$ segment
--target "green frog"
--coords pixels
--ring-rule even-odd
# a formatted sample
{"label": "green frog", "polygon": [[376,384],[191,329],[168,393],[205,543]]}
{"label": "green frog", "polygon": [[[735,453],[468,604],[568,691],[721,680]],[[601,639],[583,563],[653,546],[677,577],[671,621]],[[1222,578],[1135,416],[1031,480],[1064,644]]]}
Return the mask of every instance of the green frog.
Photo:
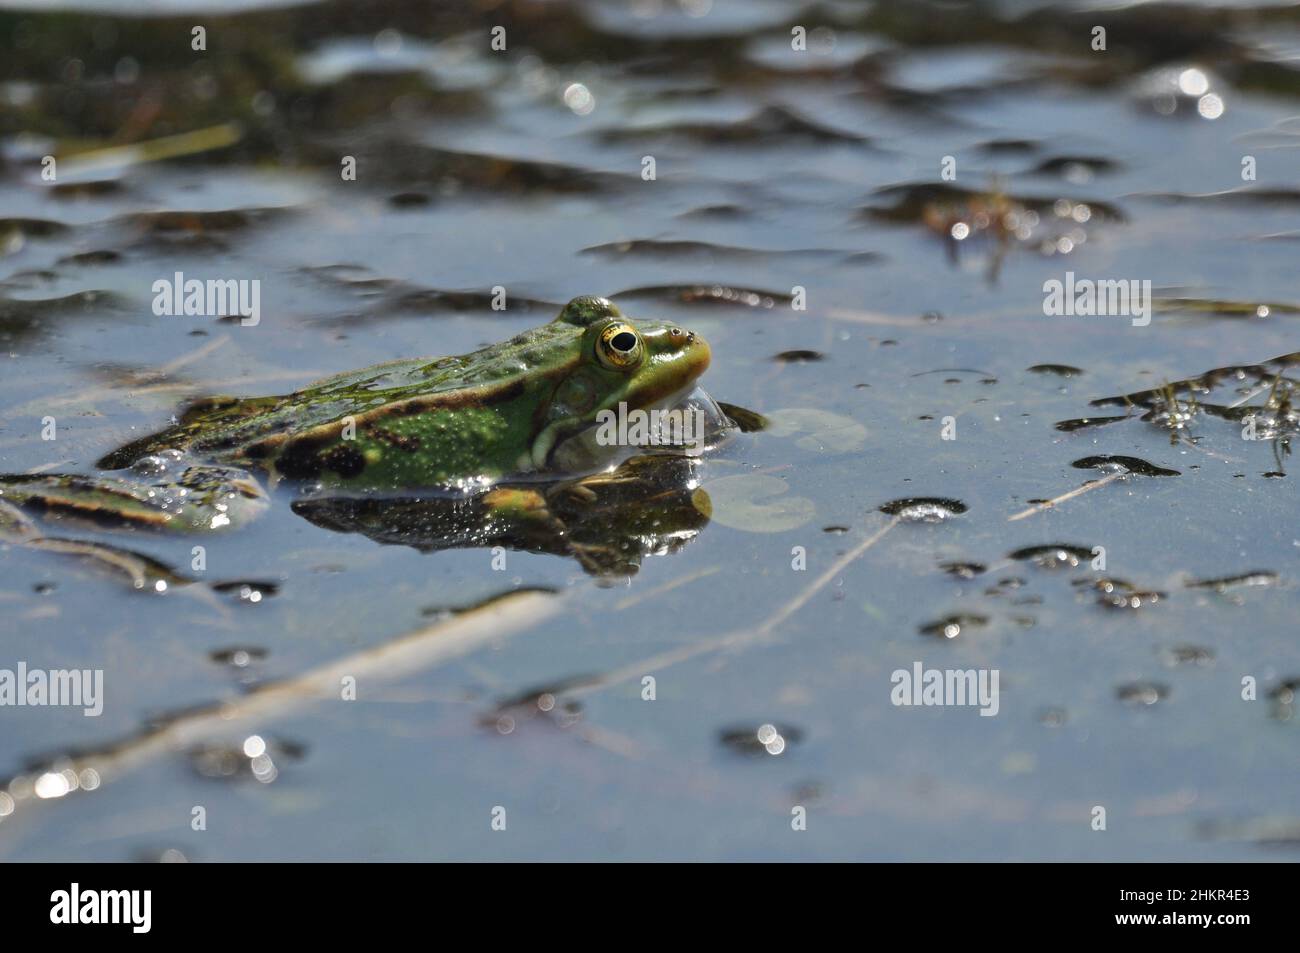
{"label": "green frog", "polygon": [[[249,398],[215,397],[192,404],[174,426],[123,446],[97,462],[100,469],[127,473],[95,474],[0,475],[0,504],[91,518],[100,523],[200,532],[236,528],[259,515],[270,503],[266,487],[284,479],[342,492],[396,491],[438,487],[470,493],[508,477],[549,471],[558,446],[592,427],[599,411],[661,407],[687,392],[710,363],[710,348],[699,335],[668,324],[629,321],[610,300],[581,296],[569,302],[552,322],[467,355],[434,359],[404,359],[330,377],[288,395]],[[266,485],[253,474],[266,474]]]}

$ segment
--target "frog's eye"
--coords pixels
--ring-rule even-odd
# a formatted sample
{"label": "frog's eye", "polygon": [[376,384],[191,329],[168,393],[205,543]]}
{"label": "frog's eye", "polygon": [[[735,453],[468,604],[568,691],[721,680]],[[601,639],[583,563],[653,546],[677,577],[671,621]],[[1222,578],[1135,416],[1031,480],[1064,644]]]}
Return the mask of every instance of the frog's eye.
{"label": "frog's eye", "polygon": [[603,329],[597,339],[596,348],[597,357],[604,366],[618,370],[625,370],[635,367],[641,362],[644,351],[641,335],[631,326],[625,323],[614,322]]}

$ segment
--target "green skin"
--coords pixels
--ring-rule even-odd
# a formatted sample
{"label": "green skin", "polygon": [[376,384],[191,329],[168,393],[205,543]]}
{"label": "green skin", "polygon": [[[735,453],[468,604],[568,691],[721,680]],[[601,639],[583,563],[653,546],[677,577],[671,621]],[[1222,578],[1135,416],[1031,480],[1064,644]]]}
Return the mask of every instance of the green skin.
{"label": "green skin", "polygon": [[[226,528],[248,521],[268,505],[266,493],[247,471],[355,491],[480,486],[505,476],[546,470],[551,451],[565,439],[593,426],[597,413],[625,402],[629,409],[656,407],[687,388],[709,367],[710,347],[699,336],[665,324],[630,323],[609,300],[582,296],[571,301],[552,322],[503,342],[457,358],[399,360],[327,378],[289,395],[258,398],[211,398],[190,407],[177,425],[108,453],[97,465],[108,470],[137,466],[166,451],[181,451],[154,481],[146,475],[88,477],[80,475],[0,476],[0,503],[67,511],[126,524],[147,524],[192,531]],[[601,358],[603,337],[632,325],[640,341],[621,367]],[[616,345],[632,339],[619,334]]]}

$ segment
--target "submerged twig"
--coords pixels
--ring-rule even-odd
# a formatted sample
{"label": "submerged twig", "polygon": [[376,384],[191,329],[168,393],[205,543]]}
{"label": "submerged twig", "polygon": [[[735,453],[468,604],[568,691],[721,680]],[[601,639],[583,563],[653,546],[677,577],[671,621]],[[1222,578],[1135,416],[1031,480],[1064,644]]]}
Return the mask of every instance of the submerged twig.
{"label": "submerged twig", "polygon": [[[326,699],[339,699],[344,678],[356,679],[357,697],[364,699],[368,680],[393,679],[436,667],[500,639],[527,630],[558,614],[565,597],[548,591],[524,590],[505,594],[446,620],[408,633],[386,642],[323,664],[291,678],[268,684],[244,695],[166,719],[121,742],[72,755],[48,766],[44,772],[91,779],[95,787],[129,772],[160,756],[248,729],[261,722]],[[40,799],[40,773],[18,776],[0,786],[14,798],[14,806]],[[7,827],[13,818],[0,818]]]}
{"label": "submerged twig", "polygon": [[644,675],[652,671],[658,671],[700,655],[723,650],[737,648],[764,640],[782,623],[801,608],[836,576],[873,546],[901,521],[903,517],[895,516],[882,527],[832,564],[827,570],[756,628],[742,628],[643,659],[566,689],[565,695],[589,694]]}
{"label": "submerged twig", "polygon": [[60,173],[63,178],[72,178],[108,169],[127,168],[141,164],[203,153],[226,147],[239,141],[243,132],[237,123],[227,122],[194,131],[126,145],[104,147],[70,155],[60,159]]}
{"label": "submerged twig", "polygon": [[1125,473],[1113,473],[1095,481],[1090,481],[1079,487],[1066,493],[1037,504],[1008,517],[1008,521],[1017,521],[1054,507],[1059,504],[1106,485],[1128,474]]}

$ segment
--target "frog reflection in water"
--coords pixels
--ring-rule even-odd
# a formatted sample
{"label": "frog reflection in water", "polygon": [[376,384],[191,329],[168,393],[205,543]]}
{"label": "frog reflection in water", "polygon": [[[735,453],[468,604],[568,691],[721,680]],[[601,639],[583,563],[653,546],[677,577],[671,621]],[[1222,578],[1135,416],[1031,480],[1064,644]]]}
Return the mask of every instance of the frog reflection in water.
{"label": "frog reflection in water", "polygon": [[[510,536],[510,527],[526,526],[527,548],[556,550],[538,543],[538,533],[565,533],[545,495],[522,484],[492,486],[512,477],[553,475],[556,452],[568,439],[589,431],[601,410],[660,408],[684,395],[709,365],[710,349],[700,336],[670,325],[628,321],[608,299],[582,296],[571,301],[552,322],[485,349],[454,358],[401,360],[331,377],[289,395],[259,398],[211,398],[192,405],[176,426],[124,446],[99,460],[100,468],[131,472],[93,476],[62,474],[0,476],[0,501],[47,513],[89,517],[102,524],[203,532],[239,527],[263,512],[271,500],[253,472],[314,486],[315,495],[294,507],[313,522],[343,530],[358,530],[386,542],[404,541],[423,548],[484,544]],[[450,489],[440,504],[454,507],[456,531],[447,530],[445,517],[423,518],[424,536],[417,540],[391,538],[403,530],[381,526],[385,495],[426,488]],[[599,479],[647,479],[660,494],[665,473],[638,459]],[[594,501],[592,486],[571,479],[565,486],[582,500]],[[707,498],[698,498],[697,527],[707,520]],[[466,534],[464,520],[471,517],[482,529]],[[410,531],[410,499],[401,513]],[[598,560],[584,563],[591,572],[601,572]],[[329,504],[330,494],[346,502]],[[445,531],[448,539],[429,538]]]}

